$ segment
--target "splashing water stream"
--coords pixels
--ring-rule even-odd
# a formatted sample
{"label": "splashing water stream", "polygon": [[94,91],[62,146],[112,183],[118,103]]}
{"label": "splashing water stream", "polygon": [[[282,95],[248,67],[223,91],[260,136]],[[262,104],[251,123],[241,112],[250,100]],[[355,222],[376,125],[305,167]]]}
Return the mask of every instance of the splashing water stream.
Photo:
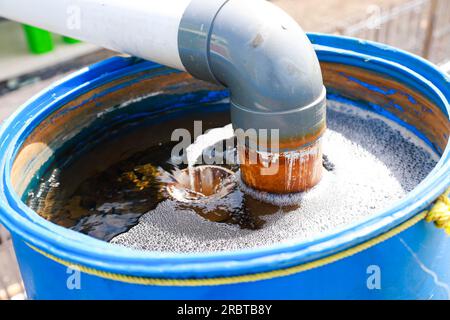
{"label": "splashing water stream", "polygon": [[194,189],[194,182],[195,180],[193,168],[198,161],[198,159],[202,157],[204,151],[222,141],[234,137],[234,132],[231,123],[221,128],[217,128],[211,129],[207,131],[203,134],[197,137],[194,142],[186,148],[186,155],[191,189]]}

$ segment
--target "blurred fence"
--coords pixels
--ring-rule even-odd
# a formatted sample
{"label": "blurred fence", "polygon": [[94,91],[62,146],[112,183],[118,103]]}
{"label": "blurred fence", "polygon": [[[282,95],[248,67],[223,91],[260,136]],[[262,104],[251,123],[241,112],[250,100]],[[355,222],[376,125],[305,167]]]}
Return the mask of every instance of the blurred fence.
{"label": "blurred fence", "polygon": [[450,0],[413,0],[402,4],[382,9],[375,5],[367,7],[367,16],[355,23],[337,27],[333,32],[339,34],[371,40],[388,44],[414,53],[422,56],[437,64],[443,64],[450,61]]}

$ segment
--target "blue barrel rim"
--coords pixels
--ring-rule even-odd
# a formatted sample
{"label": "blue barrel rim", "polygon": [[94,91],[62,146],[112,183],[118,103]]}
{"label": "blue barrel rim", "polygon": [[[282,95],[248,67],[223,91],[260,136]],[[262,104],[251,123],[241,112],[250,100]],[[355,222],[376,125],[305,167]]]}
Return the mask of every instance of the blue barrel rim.
{"label": "blue barrel rim", "polygon": [[[20,146],[17,140],[12,142],[8,132],[13,131],[14,120],[21,116],[30,115],[27,111],[39,107],[41,112],[50,110],[52,105],[62,99],[70,99],[72,94],[88,91],[90,78],[97,78],[110,81],[116,75],[124,76],[124,72],[136,72],[159,66],[150,62],[139,62],[135,59],[114,57],[79,71],[63,79],[32,98],[14,113],[0,129],[1,144],[0,153],[5,155],[1,162],[0,202],[2,206],[0,216],[0,220],[6,227],[26,241],[46,252],[75,263],[106,271],[152,277],[159,276],[170,278],[190,277],[197,274],[206,277],[223,276],[267,271],[296,265],[326,256],[356,245],[385,232],[400,224],[428,207],[449,186],[450,166],[449,156],[450,148],[448,143],[439,162],[428,177],[397,203],[373,216],[362,221],[322,235],[309,241],[284,243],[268,247],[247,250],[194,254],[146,252],[129,249],[110,244],[53,224],[42,218],[26,206],[12,190],[10,182],[10,172],[14,153]],[[368,59],[405,72],[425,83],[429,89],[442,99],[445,113],[450,114],[449,100],[450,96],[448,85],[450,78],[428,61],[403,51],[382,44],[345,37],[316,34],[308,34],[315,46],[319,56],[333,53],[341,57],[345,56],[361,61]],[[67,94],[56,99],[51,96],[52,90],[70,87],[69,83],[73,87]],[[391,60],[382,60],[383,53],[387,53]],[[392,56],[401,61],[402,65],[392,61]],[[12,209],[10,201],[17,207]],[[364,53],[353,51],[361,49]],[[13,210],[19,210],[23,216]],[[93,252],[92,247],[99,249]],[[374,57],[370,53],[379,55]]]}

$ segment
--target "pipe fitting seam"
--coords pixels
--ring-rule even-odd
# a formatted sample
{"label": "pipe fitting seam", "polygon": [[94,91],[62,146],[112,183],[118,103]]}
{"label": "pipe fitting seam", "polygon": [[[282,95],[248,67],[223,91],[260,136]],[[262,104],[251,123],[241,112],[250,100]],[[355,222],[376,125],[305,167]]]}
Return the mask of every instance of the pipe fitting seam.
{"label": "pipe fitting seam", "polygon": [[180,58],[184,67],[190,74],[199,79],[211,82],[219,83],[212,72],[210,67],[209,58],[209,47],[213,24],[216,17],[220,10],[229,0],[192,0],[186,9],[180,22],[178,37],[178,45]]}

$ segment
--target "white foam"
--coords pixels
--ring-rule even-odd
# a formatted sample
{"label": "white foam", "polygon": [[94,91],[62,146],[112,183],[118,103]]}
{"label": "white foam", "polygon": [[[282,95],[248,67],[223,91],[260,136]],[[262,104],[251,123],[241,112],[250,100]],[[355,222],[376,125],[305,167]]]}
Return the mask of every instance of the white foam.
{"label": "white foam", "polygon": [[398,123],[394,121],[376,113],[367,111],[356,107],[350,108],[344,103],[336,101],[333,101],[326,106],[330,110],[334,110],[342,113],[346,113],[352,115],[356,115],[363,118],[376,119],[380,120],[384,122],[390,126],[393,130],[397,130],[403,137],[417,146],[422,149],[428,152],[435,162],[439,161],[439,156],[426,142],[419,138],[418,138],[416,134],[408,129],[402,126]]}

